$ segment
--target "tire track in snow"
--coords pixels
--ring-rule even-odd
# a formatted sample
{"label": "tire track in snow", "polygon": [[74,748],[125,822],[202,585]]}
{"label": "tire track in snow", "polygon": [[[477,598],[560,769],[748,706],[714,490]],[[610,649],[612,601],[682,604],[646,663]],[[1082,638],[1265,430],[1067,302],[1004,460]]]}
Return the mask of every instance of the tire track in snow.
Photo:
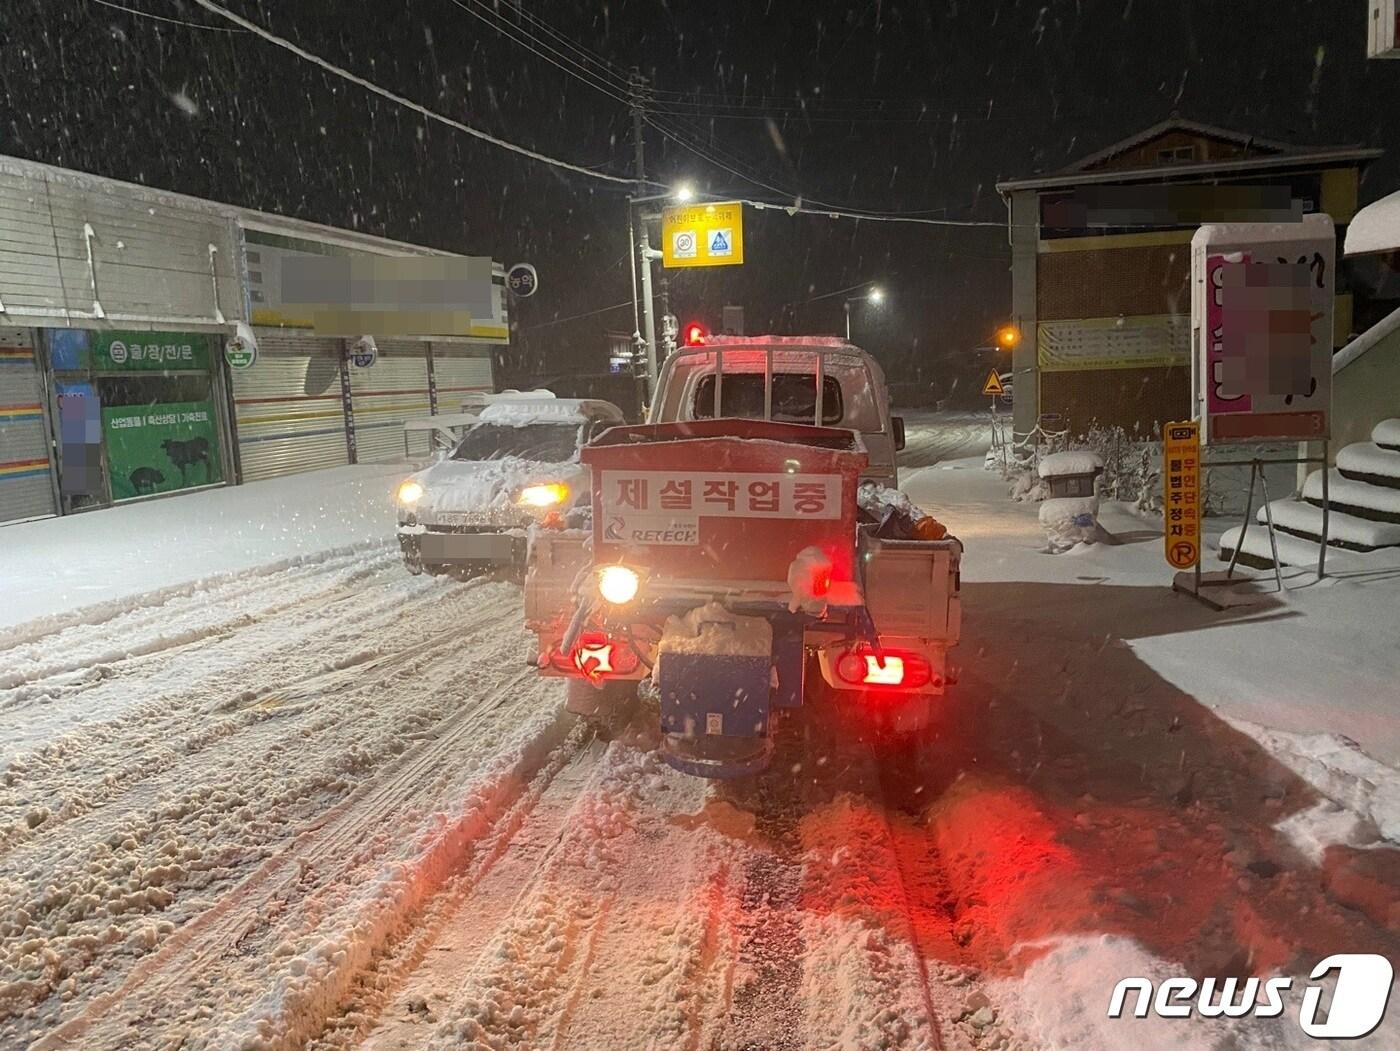
{"label": "tire track in snow", "polygon": [[419,1047],[428,1001],[444,995],[438,990],[455,985],[476,959],[491,936],[529,890],[535,877],[558,849],[577,800],[597,776],[607,745],[591,737],[581,723],[492,829],[478,841],[467,864],[452,879],[438,899],[428,905],[416,923],[372,970],[364,972],[344,1007],[313,1046],[339,1049],[354,1040],[356,1047]]}
{"label": "tire track in snow", "polygon": [[907,416],[908,444],[897,455],[897,463],[901,470],[915,470],[933,466],[945,460],[984,453],[990,442],[990,422],[984,414],[964,412]]}
{"label": "tire track in snow", "polygon": [[[20,841],[50,834],[67,821],[98,809],[133,782],[150,780],[175,765],[198,766],[205,750],[250,731],[265,735],[287,732],[275,726],[258,730],[259,724],[297,714],[287,701],[306,701],[378,668],[389,670],[433,648],[447,650],[470,634],[486,632],[496,625],[492,615],[510,599],[506,594],[493,596],[471,620],[455,622],[454,611],[465,601],[467,589],[422,589],[407,606],[399,587],[391,586],[382,597],[363,605],[351,590],[325,601],[311,600],[325,616],[290,624],[276,618],[253,625],[242,636],[204,651],[169,655],[161,664],[145,668],[146,678],[128,684],[109,681],[105,689],[151,695],[137,709],[105,724],[98,736],[86,725],[53,740],[1,776],[9,792],[0,792],[0,860]],[[365,630],[390,626],[407,613],[448,621],[424,640],[402,650],[366,650],[357,630],[337,641],[332,629],[348,621]],[[102,770],[103,776],[74,782],[73,769]],[[217,679],[222,697],[209,698],[207,681]],[[36,810],[47,817],[32,827],[23,817]],[[87,699],[94,715],[103,708],[100,696]],[[233,656],[233,665],[220,667],[219,650]],[[305,653],[306,639],[317,639],[318,651]],[[173,679],[174,690],[162,692],[161,678]],[[193,675],[184,670],[193,660],[201,666]],[[336,604],[352,602],[355,608],[336,609]]]}
{"label": "tire track in snow", "polygon": [[969,1021],[979,1007],[992,1006],[979,988],[977,969],[969,960],[955,925],[955,903],[938,853],[926,830],[909,812],[955,772],[957,763],[931,735],[900,745],[887,741],[853,740],[843,751],[844,768],[829,799],[810,808],[802,820],[801,836],[807,867],[803,899],[808,944],[814,947],[805,963],[803,995],[812,1047],[863,1046],[937,1048],[947,1051],[969,1051],[985,1043],[998,1046],[1003,1033],[989,1021],[980,1028]]}
{"label": "tire track in snow", "polygon": [[615,741],[607,746],[595,768],[569,797],[555,828],[516,897],[465,975],[457,1001],[444,1009],[447,1018],[424,1046],[452,1047],[464,1039],[483,1039],[516,1048],[539,1049],[556,1046],[589,973],[594,944],[611,919],[618,892],[616,873],[621,866],[620,842],[632,817],[626,805],[649,758]]}
{"label": "tire track in snow", "polygon": [[[797,1049],[805,1046],[801,991],[802,963],[806,950],[802,927],[801,900],[803,870],[798,832],[803,787],[796,776],[776,777],[769,775],[760,780],[754,807],[758,815],[757,829],[771,841],[773,849],[746,859],[741,884],[739,935],[732,1007],[717,1046],[726,1049]],[[784,748],[775,759],[774,770],[800,769],[800,753]]]}
{"label": "tire track in snow", "polygon": [[391,543],[374,541],[285,558],[259,566],[219,574],[131,596],[104,601],[71,611],[23,622],[0,630],[0,652],[28,643],[52,638],[68,631],[88,628],[100,631],[114,621],[124,617],[132,625],[153,620],[162,615],[162,610],[174,610],[211,601],[219,601],[259,591],[266,579],[307,570],[314,575],[329,564],[382,554],[387,557],[393,553]]}
{"label": "tire track in snow", "polygon": [[[375,1049],[454,1047],[473,1041],[496,1048],[704,1046],[697,1030],[718,1031],[711,1009],[725,1009],[718,995],[728,987],[723,922],[726,866],[732,866],[732,852],[722,838],[691,820],[709,792],[706,783],[674,773],[660,763],[653,739],[638,742],[634,732],[610,744],[588,776],[556,780],[532,818],[535,824],[516,837],[493,871],[447,914],[437,941],[419,950],[424,962],[379,1012],[376,1027],[354,1046]],[[328,1032],[323,1046],[344,1047],[346,1039]]]}
{"label": "tire track in snow", "polygon": [[[405,584],[429,600],[417,605],[418,623],[433,637],[408,647],[407,659],[398,659],[391,646],[361,661],[337,659],[329,669],[293,651],[294,665],[283,664],[274,653],[257,670],[269,686],[295,677],[292,668],[324,672],[317,689],[302,689],[303,700],[269,711],[256,708],[217,717],[231,728],[206,740],[204,723],[227,702],[222,699],[182,710],[178,698],[152,727],[141,725],[145,752],[129,770],[126,799],[80,809],[78,823],[0,865],[0,931],[14,916],[41,931],[44,951],[57,953],[55,965],[0,959],[0,1044],[7,1033],[41,1031],[59,1010],[59,997],[80,999],[110,985],[131,962],[124,941],[140,937],[137,954],[148,950],[207,905],[199,900],[258,864],[280,842],[312,822],[358,783],[373,782],[378,767],[436,729],[444,716],[473,708],[472,683],[491,680],[525,641],[518,627],[502,631],[502,617],[514,604],[515,590],[498,585],[480,589],[427,585],[404,576]],[[133,740],[119,731],[74,769],[72,757],[54,756],[52,775],[93,779],[84,769],[122,770],[114,762]],[[353,604],[340,611],[345,657],[363,654]],[[511,734],[490,726],[488,735],[471,749],[481,762],[491,740],[510,742]],[[39,1013],[21,1027],[13,1012],[37,1000]],[[412,610],[398,600],[383,613],[389,624]],[[135,888],[114,902],[107,893],[120,884]],[[490,644],[465,645],[473,630]],[[523,723],[536,717],[527,704]],[[271,693],[244,699],[275,700]],[[233,700],[243,696],[225,683]],[[186,724],[196,732],[184,741]]]}
{"label": "tire track in snow", "polygon": [[[260,619],[277,616],[326,601],[351,584],[371,576],[392,564],[388,553],[376,557],[348,556],[266,577],[224,593],[202,594],[135,610],[95,625],[83,624],[0,651],[0,660],[7,670],[0,674],[0,706],[9,706],[3,694],[28,686],[30,695],[47,680],[178,649],[214,637],[225,637]],[[102,679],[113,672],[111,668],[103,668]]]}
{"label": "tire track in snow", "polygon": [[[111,767],[98,785],[82,788],[81,802],[65,802],[32,829],[25,822],[13,821],[0,836],[0,861],[15,870],[50,851],[44,841],[62,832],[66,838],[86,841],[95,838],[89,828],[118,825],[125,817],[146,813],[158,803],[159,795],[174,786],[196,784],[209,769],[223,769],[238,761],[239,755],[294,732],[285,720],[301,715],[312,720],[296,733],[314,733],[344,720],[318,716],[313,706],[318,697],[348,689],[365,689],[366,679],[385,684],[412,660],[427,661],[459,653],[462,645],[495,629],[495,623],[483,615],[476,624],[448,627],[407,648],[386,654],[360,650],[301,674],[279,675],[259,688],[242,690],[204,712],[197,726],[174,747],[162,737],[149,752],[132,754],[116,735],[111,753],[123,753],[123,766]],[[64,770],[71,768],[74,750],[65,750]],[[40,786],[27,785],[29,799],[36,799]],[[105,768],[102,760],[90,756],[94,768]]]}
{"label": "tire track in snow", "polygon": [[[494,755],[500,743],[481,732],[503,719],[503,709],[527,704],[547,690],[521,691],[520,686],[533,672],[523,671],[501,683],[478,703],[458,710],[437,725],[438,736],[406,752],[394,764],[300,831],[298,837],[138,964],[117,989],[88,1002],[79,1013],[33,1045],[35,1050],[68,1047],[127,1047],[134,1031],[157,1043],[206,1040],[217,1032],[221,1042],[244,1040],[260,1046],[293,1046],[317,1031],[354,978],[409,913],[436,889],[563,736],[569,724],[558,707],[529,727],[512,755]],[[430,817],[447,784],[462,776],[463,767],[489,767],[458,810]],[[386,854],[393,856],[398,823],[416,813],[429,818],[412,853],[385,867]],[[244,993],[245,1001],[231,1004],[223,997],[226,989]]]}

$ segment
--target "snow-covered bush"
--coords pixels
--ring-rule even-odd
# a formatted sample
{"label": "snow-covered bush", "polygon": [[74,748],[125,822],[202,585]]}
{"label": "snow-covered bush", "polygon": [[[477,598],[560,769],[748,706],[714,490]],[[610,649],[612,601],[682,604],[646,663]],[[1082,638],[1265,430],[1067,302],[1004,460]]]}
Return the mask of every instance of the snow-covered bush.
{"label": "snow-covered bush", "polygon": [[1103,498],[1132,503],[1140,513],[1159,513],[1162,507],[1161,488],[1161,442],[1136,432],[1129,434],[1122,426],[1105,427],[1095,424],[1075,443],[1097,453],[1105,465],[1100,481],[1099,491]]}
{"label": "snow-covered bush", "polygon": [[1009,494],[1013,500],[1020,502],[1038,502],[1044,500],[1049,494],[1048,486],[1044,480],[1040,478],[1036,472],[1027,467],[1022,469],[1011,478],[1011,484]]}

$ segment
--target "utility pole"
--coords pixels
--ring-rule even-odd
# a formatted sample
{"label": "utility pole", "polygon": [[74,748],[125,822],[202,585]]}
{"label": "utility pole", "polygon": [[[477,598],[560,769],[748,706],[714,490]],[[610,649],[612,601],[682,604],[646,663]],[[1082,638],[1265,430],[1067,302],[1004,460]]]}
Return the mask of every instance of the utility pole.
{"label": "utility pole", "polygon": [[678,324],[672,315],[669,294],[669,279],[663,275],[659,282],[659,291],[661,314],[660,360],[664,362],[675,352],[676,348],[675,340],[678,333]]}
{"label": "utility pole", "polygon": [[[646,352],[647,384],[647,402],[653,397],[657,380],[657,348],[655,328],[651,265],[654,250],[650,249],[646,215],[637,216],[638,243],[631,249],[640,254],[641,276],[641,311]],[[643,136],[645,80],[634,67],[630,80],[630,107],[632,112],[635,150],[635,175],[637,182],[636,198],[645,197],[644,140]],[[629,201],[629,210],[635,206]]]}

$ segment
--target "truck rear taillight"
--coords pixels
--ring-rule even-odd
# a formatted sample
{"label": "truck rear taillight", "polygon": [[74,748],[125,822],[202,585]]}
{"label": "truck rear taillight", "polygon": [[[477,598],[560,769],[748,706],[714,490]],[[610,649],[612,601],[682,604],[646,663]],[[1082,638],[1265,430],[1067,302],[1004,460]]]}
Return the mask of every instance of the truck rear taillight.
{"label": "truck rear taillight", "polygon": [[851,685],[863,687],[889,686],[907,688],[918,688],[928,685],[933,679],[933,671],[927,659],[917,653],[887,649],[877,653],[866,646],[845,652],[836,662],[834,668],[838,678]]}
{"label": "truck rear taillight", "polygon": [[629,675],[636,671],[640,660],[635,649],[625,641],[599,631],[581,633],[571,652],[565,653],[555,650],[549,659],[557,670],[573,674],[581,674],[590,679],[599,679],[619,675]]}

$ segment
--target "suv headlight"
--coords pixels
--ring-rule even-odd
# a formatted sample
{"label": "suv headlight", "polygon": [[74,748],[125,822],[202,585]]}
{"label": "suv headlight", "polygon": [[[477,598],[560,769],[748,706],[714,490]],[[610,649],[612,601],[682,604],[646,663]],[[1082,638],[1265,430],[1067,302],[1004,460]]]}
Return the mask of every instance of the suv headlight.
{"label": "suv headlight", "polygon": [[414,480],[406,480],[398,487],[397,496],[398,502],[406,507],[414,507],[423,495],[424,491],[422,484]]}
{"label": "suv headlight", "polygon": [[570,494],[570,487],[566,484],[557,482],[533,484],[522,488],[516,496],[517,505],[528,508],[543,510],[558,507],[566,502]]}

